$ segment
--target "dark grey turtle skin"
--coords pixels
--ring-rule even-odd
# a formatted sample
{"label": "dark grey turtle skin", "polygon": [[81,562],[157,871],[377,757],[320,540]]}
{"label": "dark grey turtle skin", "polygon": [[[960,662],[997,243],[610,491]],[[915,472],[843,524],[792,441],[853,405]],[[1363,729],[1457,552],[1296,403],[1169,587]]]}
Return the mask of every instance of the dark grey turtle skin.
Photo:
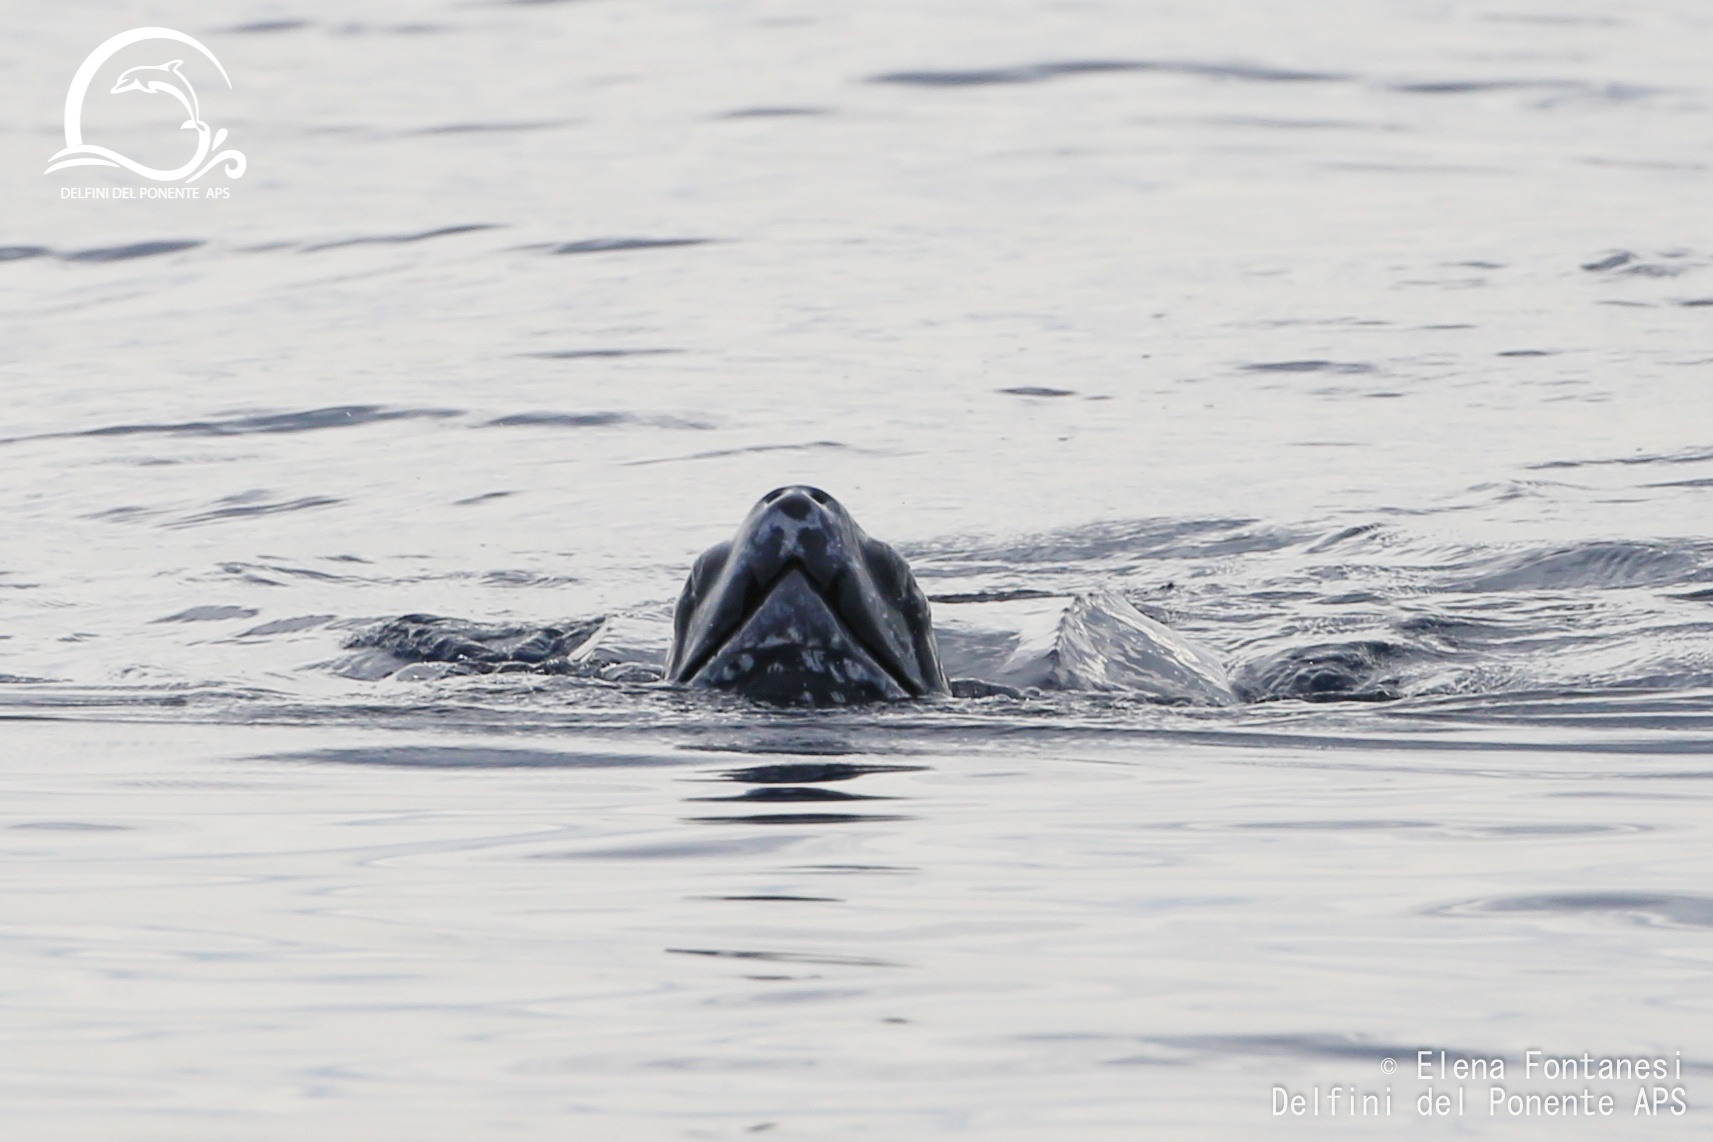
{"label": "dark grey turtle skin", "polygon": [[665,671],[667,681],[731,692],[772,704],[821,707],[947,695],[928,602],[905,561],[893,548],[866,535],[842,505],[817,487],[787,486],[769,493],[756,504],[731,541],[712,547],[696,561],[675,609],[673,640]]}

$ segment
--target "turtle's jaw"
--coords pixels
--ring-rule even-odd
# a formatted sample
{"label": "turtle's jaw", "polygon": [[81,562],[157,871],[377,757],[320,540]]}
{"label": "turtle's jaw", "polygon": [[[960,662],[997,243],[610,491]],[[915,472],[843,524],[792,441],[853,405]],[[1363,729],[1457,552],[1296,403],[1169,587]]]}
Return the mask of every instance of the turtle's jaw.
{"label": "turtle's jaw", "polygon": [[738,689],[753,699],[783,705],[827,706],[907,699],[914,694],[899,677],[899,666],[887,666],[884,654],[869,650],[840,616],[837,605],[820,590],[800,566],[788,565],[729,634],[707,646],[704,660],[683,679],[692,685],[720,689]]}

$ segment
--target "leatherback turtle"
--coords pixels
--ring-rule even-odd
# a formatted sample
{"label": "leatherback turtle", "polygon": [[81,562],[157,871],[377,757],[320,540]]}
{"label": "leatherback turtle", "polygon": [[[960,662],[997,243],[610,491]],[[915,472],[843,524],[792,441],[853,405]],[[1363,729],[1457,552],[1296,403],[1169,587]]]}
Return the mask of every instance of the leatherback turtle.
{"label": "leatherback turtle", "polygon": [[787,485],[762,496],[731,538],[697,558],[675,607],[668,646],[658,625],[631,615],[552,626],[483,626],[428,615],[409,615],[361,632],[345,645],[366,652],[344,662],[342,672],[359,677],[433,678],[449,673],[539,671],[725,691],[770,704],[818,707],[945,697],[1021,696],[1033,689],[1116,691],[1174,704],[1225,705],[1238,700],[1219,659],[1144,614],[1114,590],[1058,595],[1035,591],[941,598],[939,623],[906,561],[894,548],[867,535],[839,502],[819,488]]}
{"label": "leatherback turtle", "polygon": [[709,549],[695,563],[676,606],[672,646],[664,669],[667,681],[739,692],[754,698],[784,704],[824,705],[924,697],[949,693],[933,629],[929,603],[902,556],[891,547],[866,535],[842,505],[820,489],[795,485],[772,490],[757,503],[731,540]]}

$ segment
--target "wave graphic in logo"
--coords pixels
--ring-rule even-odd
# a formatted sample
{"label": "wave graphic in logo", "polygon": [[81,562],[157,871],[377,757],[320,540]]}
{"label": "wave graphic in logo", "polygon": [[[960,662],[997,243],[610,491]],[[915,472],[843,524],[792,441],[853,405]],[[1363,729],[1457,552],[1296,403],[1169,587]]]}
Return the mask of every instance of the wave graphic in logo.
{"label": "wave graphic in logo", "polygon": [[220,150],[229,133],[224,127],[216,132],[202,119],[195,89],[183,72],[183,59],[130,68],[121,74],[109,94],[133,92],[149,95],[164,95],[180,104],[188,117],[180,128],[196,132],[196,150],[187,163],[169,171],[141,164],[109,148],[82,142],[82,115],[85,96],[97,72],[112,56],[132,44],[154,40],[172,41],[191,46],[207,58],[230,88],[231,82],[218,58],[196,39],[170,28],[142,27],[120,33],[103,42],[83,62],[73,78],[65,103],[65,147],[53,156],[45,174],[77,165],[118,167],[160,182],[193,182],[222,162],[229,178],[242,177],[248,164],[243,153],[234,149]]}

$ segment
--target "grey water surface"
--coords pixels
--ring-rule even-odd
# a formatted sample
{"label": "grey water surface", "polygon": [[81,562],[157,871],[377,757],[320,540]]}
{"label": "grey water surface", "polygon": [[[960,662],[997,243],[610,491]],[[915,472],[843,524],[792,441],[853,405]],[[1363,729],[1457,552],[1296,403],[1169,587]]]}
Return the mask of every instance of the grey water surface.
{"label": "grey water surface", "polygon": [[[16,4],[0,47],[8,91],[0,134],[0,1136],[9,1140],[715,1138],[1689,1137],[1706,1134],[1713,1089],[1713,123],[1713,9],[1687,0],[1180,2],[661,0]],[[373,678],[343,667],[361,630],[411,612],[523,627],[593,621],[655,651],[689,563],[775,485],[827,487],[944,602],[1113,589],[1223,659],[1246,703],[1198,710],[1097,693],[954,699],[856,711],[777,711],[645,683],[524,674]],[[70,75],[101,38],[143,24],[180,28],[215,50],[233,82],[198,89],[249,168],[218,200],[62,198],[60,188],[139,185],[90,167],[48,174]],[[1669,1080],[1550,1080],[1523,1068],[1527,1051],[1665,1059]],[[1494,1114],[1490,1088],[1612,1093],[1610,1117]],[[88,114],[108,135],[176,145],[159,106],[134,93]],[[1418,1050],[1506,1064],[1502,1081],[1421,1075]],[[1327,1112],[1332,1088],[1391,1097],[1379,1118]],[[1652,1085],[1683,1090],[1686,1113],[1635,1114]],[[1467,1095],[1463,1115],[1422,1118],[1427,1087]],[[1320,1115],[1276,1114],[1276,1088],[1322,1097]]]}

